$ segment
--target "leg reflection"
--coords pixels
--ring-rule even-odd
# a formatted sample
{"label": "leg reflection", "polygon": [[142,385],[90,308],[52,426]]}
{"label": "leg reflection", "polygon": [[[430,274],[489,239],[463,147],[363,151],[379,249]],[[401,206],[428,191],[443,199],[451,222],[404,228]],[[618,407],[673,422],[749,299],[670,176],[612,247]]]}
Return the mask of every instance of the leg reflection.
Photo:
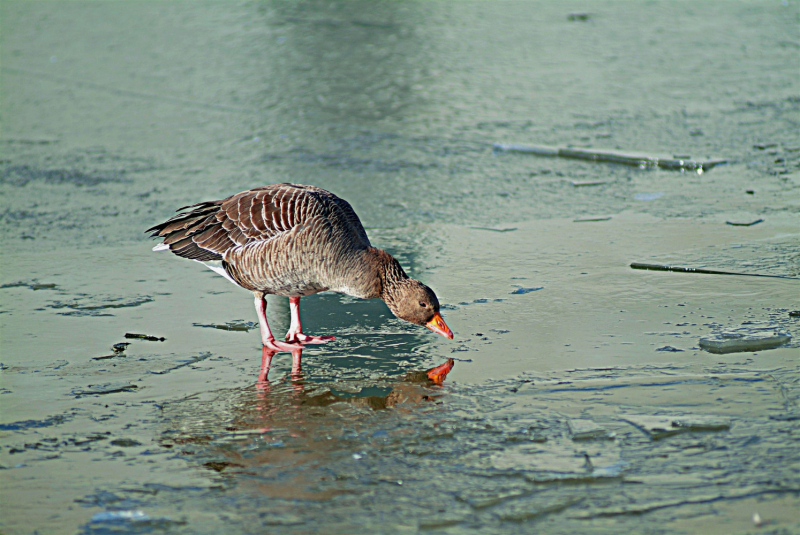
{"label": "leg reflection", "polygon": [[268,384],[268,376],[271,364],[272,357],[279,352],[266,346],[262,346],[262,360],[261,369],[258,376],[257,384],[261,385]]}
{"label": "leg reflection", "polygon": [[302,365],[301,363],[302,349],[296,349],[292,351],[292,363],[291,376],[293,380],[296,380],[302,378]]}
{"label": "leg reflection", "polygon": [[[268,377],[271,366],[272,358],[279,352],[266,346],[262,346],[262,360],[261,367],[256,384],[261,389],[269,389],[269,382]],[[290,377],[293,382],[298,382],[303,379],[302,370],[302,348],[295,348],[291,350],[292,356],[292,365]]]}

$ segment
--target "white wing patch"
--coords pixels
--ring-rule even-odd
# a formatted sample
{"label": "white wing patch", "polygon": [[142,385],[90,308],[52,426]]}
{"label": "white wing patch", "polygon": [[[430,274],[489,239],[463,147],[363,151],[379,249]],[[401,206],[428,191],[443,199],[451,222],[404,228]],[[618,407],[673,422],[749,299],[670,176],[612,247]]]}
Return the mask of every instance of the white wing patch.
{"label": "white wing patch", "polygon": [[160,251],[169,250],[169,245],[163,243],[157,244],[159,245],[154,246],[152,250],[156,252]]}
{"label": "white wing patch", "polygon": [[210,269],[221,275],[231,282],[238,286],[238,283],[235,282],[226,271],[222,265],[222,260],[215,260],[203,261],[195,260],[201,263]]}

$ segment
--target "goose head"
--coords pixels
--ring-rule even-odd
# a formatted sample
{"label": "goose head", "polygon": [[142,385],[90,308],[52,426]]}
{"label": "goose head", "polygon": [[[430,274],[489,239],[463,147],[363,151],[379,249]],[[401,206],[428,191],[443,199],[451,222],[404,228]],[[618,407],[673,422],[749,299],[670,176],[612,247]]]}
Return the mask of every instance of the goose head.
{"label": "goose head", "polygon": [[438,299],[434,292],[429,287],[414,279],[406,279],[392,283],[385,293],[384,300],[392,313],[397,317],[410,323],[426,327],[432,331],[449,339],[453,339],[453,334],[444,321],[440,313],[440,307]]}

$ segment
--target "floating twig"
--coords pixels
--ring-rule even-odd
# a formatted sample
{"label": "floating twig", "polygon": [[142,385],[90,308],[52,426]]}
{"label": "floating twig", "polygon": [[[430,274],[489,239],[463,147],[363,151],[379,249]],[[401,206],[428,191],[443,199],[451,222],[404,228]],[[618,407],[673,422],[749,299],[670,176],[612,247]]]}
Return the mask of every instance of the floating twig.
{"label": "floating twig", "polygon": [[591,19],[593,14],[589,13],[572,13],[567,16],[568,21],[587,21]]}
{"label": "floating twig", "polygon": [[98,385],[89,385],[85,388],[76,388],[71,393],[77,397],[89,395],[100,395],[124,392],[129,392],[137,389],[139,387],[135,384],[118,382],[116,383],[109,383]]}
{"label": "floating twig", "polygon": [[167,339],[163,337],[158,337],[145,334],[130,333],[126,333],[124,337],[127,339],[134,339],[150,341],[164,341]]}
{"label": "floating twig", "polygon": [[120,352],[118,353],[114,353],[110,355],[108,355],[97,357],[93,357],[90,359],[95,360],[103,360],[115,358],[120,357],[126,357],[125,353]]}
{"label": "floating twig", "polygon": [[726,221],[727,226],[728,225],[735,226],[741,226],[746,227],[753,226],[764,221],[763,217],[758,219],[753,221],[747,222],[742,222]]}
{"label": "floating twig", "polygon": [[639,263],[635,262],[630,264],[631,269],[645,270],[664,271],[687,273],[721,275],[731,275],[757,277],[773,278],[777,278],[795,280],[799,278],[782,275],[775,275],[748,273],[732,272],[699,268],[686,267],[666,265]]}
{"label": "floating twig", "polygon": [[517,227],[500,228],[480,227],[475,226],[473,227],[469,227],[473,229],[480,230],[489,231],[502,233],[516,231]]}
{"label": "floating twig", "polygon": [[573,187],[584,187],[593,186],[604,185],[608,183],[607,181],[599,180],[594,180],[590,181],[569,181]]}
{"label": "floating twig", "polygon": [[592,216],[588,217],[577,218],[572,221],[574,222],[594,222],[607,221],[612,219],[612,216]]}
{"label": "floating twig", "polygon": [[694,160],[682,157],[662,158],[646,155],[625,153],[616,151],[533,145],[524,145],[495,143],[493,146],[496,151],[516,152],[541,156],[569,158],[601,162],[615,163],[643,168],[659,168],[686,171],[696,171],[699,175],[715,166],[727,163],[724,159],[710,160]]}

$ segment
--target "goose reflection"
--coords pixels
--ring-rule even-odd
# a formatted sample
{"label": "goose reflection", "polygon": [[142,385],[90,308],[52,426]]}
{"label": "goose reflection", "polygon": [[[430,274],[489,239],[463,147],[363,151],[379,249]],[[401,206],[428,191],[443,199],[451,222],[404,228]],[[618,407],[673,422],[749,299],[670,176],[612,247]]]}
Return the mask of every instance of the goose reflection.
{"label": "goose reflection", "polygon": [[[419,383],[429,383],[433,385],[441,385],[454,366],[454,361],[451,357],[443,364],[424,371],[417,371],[409,372],[402,380],[406,382]],[[263,390],[269,387],[268,377],[271,367],[273,357],[279,352],[262,345],[262,360],[261,367],[256,385],[259,389]],[[292,365],[290,375],[293,381],[302,381],[302,354],[303,348],[299,347],[291,351],[292,357]]]}
{"label": "goose reflection", "polygon": [[[419,417],[436,418],[430,411],[439,412],[440,399],[445,393],[442,383],[454,366],[452,358],[434,368],[412,371],[401,377],[353,380],[315,378],[304,373],[301,367],[301,348],[292,352],[292,371],[270,379],[270,368],[277,352],[264,348],[262,352],[262,366],[255,386],[222,390],[168,404],[163,410],[165,428],[161,440],[162,447],[173,448],[188,460],[236,481],[240,488],[249,488],[260,496],[291,499],[327,499],[344,492],[347,485],[330,474],[350,470],[347,465],[362,456],[397,447],[397,443],[408,443],[419,431],[416,424]],[[402,475],[384,474],[388,477],[402,479]]]}

